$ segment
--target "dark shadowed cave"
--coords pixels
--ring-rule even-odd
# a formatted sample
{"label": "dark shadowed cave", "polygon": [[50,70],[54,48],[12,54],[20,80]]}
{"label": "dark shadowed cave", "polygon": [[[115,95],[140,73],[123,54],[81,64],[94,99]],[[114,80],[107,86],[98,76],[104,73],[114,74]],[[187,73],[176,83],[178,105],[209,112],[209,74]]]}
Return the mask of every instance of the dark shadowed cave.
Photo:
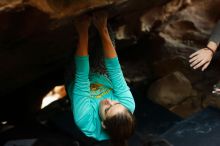
{"label": "dark shadowed cave", "polygon": [[[136,113],[138,123],[136,135],[130,141],[130,145],[148,145],[144,139],[154,139],[148,134],[163,136],[171,140],[166,132],[178,122],[182,121],[208,108],[214,108],[217,112],[220,107],[220,98],[212,94],[213,85],[218,82],[220,71],[220,56],[219,52],[216,53],[209,67],[203,72],[191,69],[188,62],[188,56],[193,52],[205,46],[210,35],[220,16],[220,0],[214,0],[96,0],[80,1],[69,0],[65,1],[59,0],[0,0],[0,79],[1,83],[0,94],[0,146],[9,140],[22,139],[39,139],[34,145],[57,145],[61,146],[82,145],[89,145],[86,143],[73,141],[67,133],[57,130],[48,121],[56,119],[56,114],[61,113],[68,109],[68,102],[67,97],[58,100],[41,111],[42,100],[45,95],[56,86],[63,85],[65,68],[70,52],[76,45],[77,36],[73,25],[73,21],[75,17],[84,13],[91,13],[99,9],[104,9],[109,12],[109,22],[116,33],[116,46],[118,54],[126,80],[134,95],[135,99],[138,103]],[[96,35],[92,34],[90,39],[96,42]],[[105,143],[101,143],[96,145],[108,145]],[[157,145],[163,145],[163,140],[162,143]]]}

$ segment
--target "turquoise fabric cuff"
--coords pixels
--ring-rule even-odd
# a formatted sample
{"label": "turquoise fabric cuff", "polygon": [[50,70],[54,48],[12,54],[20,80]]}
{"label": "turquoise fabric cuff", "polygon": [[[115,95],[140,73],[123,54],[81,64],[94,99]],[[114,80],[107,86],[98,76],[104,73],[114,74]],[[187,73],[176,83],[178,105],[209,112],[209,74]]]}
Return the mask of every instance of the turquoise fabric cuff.
{"label": "turquoise fabric cuff", "polygon": [[90,57],[88,56],[75,56],[76,61],[77,60],[81,60],[88,59]]}
{"label": "turquoise fabric cuff", "polygon": [[119,62],[118,57],[113,57],[115,58],[105,58],[105,63],[107,68],[112,69],[110,68],[115,68],[120,67],[120,66]]}

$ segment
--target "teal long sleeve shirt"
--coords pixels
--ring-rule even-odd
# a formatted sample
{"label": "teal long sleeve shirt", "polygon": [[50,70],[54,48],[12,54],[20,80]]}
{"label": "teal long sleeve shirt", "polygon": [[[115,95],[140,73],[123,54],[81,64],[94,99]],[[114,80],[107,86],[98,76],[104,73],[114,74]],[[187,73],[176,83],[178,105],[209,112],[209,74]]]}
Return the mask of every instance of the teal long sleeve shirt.
{"label": "teal long sleeve shirt", "polygon": [[90,73],[89,66],[89,56],[76,56],[75,59],[76,66],[75,79],[71,84],[68,90],[69,95],[71,100],[71,105],[74,117],[74,120],[76,124],[86,136],[94,138],[98,140],[104,140],[109,139],[109,137],[101,125],[101,120],[99,114],[99,102],[102,100],[107,98],[113,100],[120,102],[124,106],[133,113],[135,108],[135,103],[133,97],[127,84],[125,80],[117,57],[113,58],[106,58],[105,63],[108,75],[108,78],[106,75],[102,75],[94,73]]}

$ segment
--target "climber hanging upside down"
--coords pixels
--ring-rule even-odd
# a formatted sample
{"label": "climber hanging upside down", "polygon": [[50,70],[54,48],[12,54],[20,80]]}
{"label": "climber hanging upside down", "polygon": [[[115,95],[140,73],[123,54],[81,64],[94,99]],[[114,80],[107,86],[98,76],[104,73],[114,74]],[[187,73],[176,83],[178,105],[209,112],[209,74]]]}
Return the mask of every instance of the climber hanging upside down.
{"label": "climber hanging upside down", "polygon": [[[74,120],[76,124],[79,128],[86,136],[94,138],[99,141],[104,140],[110,139],[114,145],[120,145],[122,146],[126,144],[126,140],[133,134],[135,125],[133,113],[135,108],[135,103],[133,97],[127,84],[124,78],[119,62],[116,51],[111,39],[107,25],[107,14],[104,12],[95,12],[92,17],[85,15],[79,18],[75,22],[75,28],[78,33],[79,37],[77,48],[75,54],[75,75],[66,88],[71,102],[71,108],[74,116]],[[88,48],[88,32],[91,20],[92,21],[99,33],[101,39],[103,51],[104,58],[104,62],[107,74],[103,74],[91,71],[90,66],[88,49],[94,49],[92,48]]]}

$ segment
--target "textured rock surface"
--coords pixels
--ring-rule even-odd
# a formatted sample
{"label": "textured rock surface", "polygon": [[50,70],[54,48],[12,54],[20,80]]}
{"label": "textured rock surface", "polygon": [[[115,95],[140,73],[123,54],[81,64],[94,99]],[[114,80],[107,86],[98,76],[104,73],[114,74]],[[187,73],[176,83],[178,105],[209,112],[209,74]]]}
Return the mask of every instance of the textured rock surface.
{"label": "textured rock surface", "polygon": [[[209,36],[218,19],[220,18],[219,0],[125,0],[110,0],[81,1],[73,0],[69,0],[64,3],[53,0],[1,0],[0,5],[0,77],[1,84],[0,95],[2,100],[1,105],[1,111],[9,110],[9,116],[14,114],[17,109],[21,110],[21,113],[28,110],[35,111],[39,109],[41,100],[37,99],[45,94],[55,85],[63,83],[63,72],[70,48],[74,48],[76,44],[76,36],[73,26],[72,21],[74,17],[82,13],[92,11],[100,7],[103,7],[110,12],[110,22],[117,33],[117,39],[118,52],[121,57],[122,66],[125,72],[127,80],[132,83],[142,81],[152,83],[156,80],[178,70],[184,74],[190,81],[193,89],[205,97],[211,92],[212,86],[218,80],[218,76],[220,72],[219,59],[215,57],[207,70],[203,72],[191,70],[188,63],[188,55],[206,44]],[[17,95],[25,97],[19,99]]]}
{"label": "textured rock surface", "polygon": [[16,9],[24,9],[27,5],[38,9],[43,12],[47,14],[52,18],[60,19],[62,18],[74,16],[94,9],[111,5],[117,5],[127,1],[128,0],[86,0],[88,1],[80,0],[33,0],[2,0],[0,3],[1,9],[2,11],[6,11]]}
{"label": "textured rock surface", "polygon": [[148,97],[157,103],[166,107],[168,107],[179,104],[181,102],[187,98],[191,96],[192,91],[192,87],[190,81],[180,72],[176,71],[158,80],[151,85],[148,92]]}

